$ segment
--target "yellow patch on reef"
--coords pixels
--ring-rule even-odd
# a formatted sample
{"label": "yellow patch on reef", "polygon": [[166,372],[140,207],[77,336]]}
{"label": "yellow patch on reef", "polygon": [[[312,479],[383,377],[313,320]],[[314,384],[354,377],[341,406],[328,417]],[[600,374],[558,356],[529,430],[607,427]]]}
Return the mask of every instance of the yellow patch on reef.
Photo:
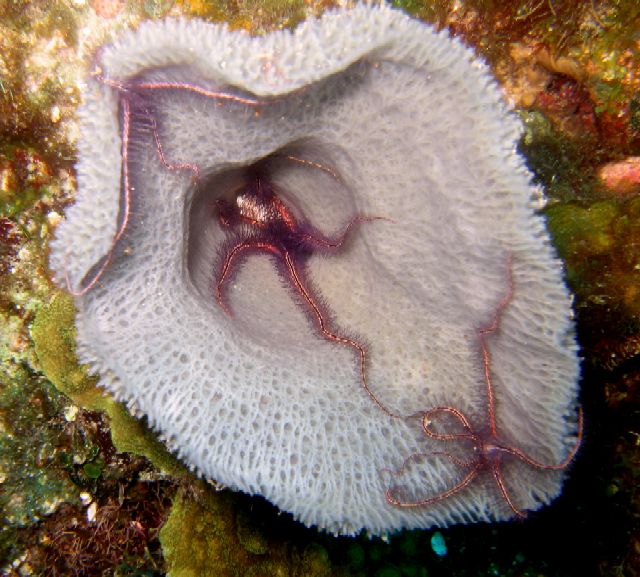
{"label": "yellow patch on reef", "polygon": [[168,577],[285,577],[291,575],[303,575],[307,577],[328,577],[332,574],[329,560],[325,550],[318,545],[310,544],[303,548],[291,547],[289,543],[280,539],[268,540],[251,521],[252,515],[238,507],[233,494],[216,492],[199,482],[188,488],[182,488],[175,497],[170,515],[160,532],[159,536],[165,558]]}
{"label": "yellow patch on reef", "polygon": [[246,565],[247,559],[237,559],[238,555],[234,555],[228,542],[229,536],[233,534],[231,525],[233,517],[228,499],[205,493],[195,498],[186,497],[185,491],[181,491],[174,501],[170,516],[160,532],[160,539],[167,566],[167,577],[202,577],[215,576],[223,577],[234,575],[233,564],[239,562]]}
{"label": "yellow patch on reef", "polygon": [[46,377],[53,383],[58,390],[67,396],[76,404],[88,410],[104,411],[109,416],[112,440],[117,450],[146,457],[158,468],[172,475],[180,475],[186,473],[186,468],[173,457],[151,431],[129,413],[126,408],[98,387],[98,379],[88,375],[85,367],[77,363],[76,348],[75,309],[72,298],[60,290],[54,296],[50,303],[39,310],[31,329],[31,335],[34,342],[36,354]]}

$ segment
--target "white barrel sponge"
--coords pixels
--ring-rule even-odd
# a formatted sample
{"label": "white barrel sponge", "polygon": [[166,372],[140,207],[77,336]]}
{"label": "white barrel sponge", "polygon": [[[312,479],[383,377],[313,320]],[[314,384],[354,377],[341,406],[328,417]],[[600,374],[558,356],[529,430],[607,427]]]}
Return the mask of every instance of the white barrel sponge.
{"label": "white barrel sponge", "polygon": [[360,6],[258,38],[199,21],[174,20],[146,23],[98,53],[81,110],[77,203],[68,210],[52,244],[51,266],[59,283],[76,293],[79,356],[100,376],[104,387],[148,419],[178,455],[197,472],[232,488],[263,496],[304,523],[342,534],[508,519],[544,505],[557,496],[580,435],[576,406],[578,367],[569,296],[538,208],[540,197],[515,149],[520,125],[506,109],[486,66],[458,41],[385,6]]}

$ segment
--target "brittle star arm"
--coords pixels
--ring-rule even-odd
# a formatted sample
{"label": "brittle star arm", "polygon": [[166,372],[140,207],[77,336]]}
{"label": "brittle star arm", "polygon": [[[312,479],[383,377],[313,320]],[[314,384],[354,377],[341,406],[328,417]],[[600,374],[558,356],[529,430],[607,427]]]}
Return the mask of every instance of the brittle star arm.
{"label": "brittle star arm", "polygon": [[[393,494],[393,487],[387,490],[387,501],[395,506],[415,507],[436,502],[458,492],[471,482],[482,471],[488,468],[502,496],[513,513],[519,517],[525,517],[526,513],[518,508],[511,497],[502,470],[502,459],[505,454],[509,454],[530,466],[544,470],[561,470],[568,466],[578,451],[582,435],[583,419],[581,409],[578,416],[577,441],[567,456],[559,464],[549,465],[537,461],[519,449],[502,443],[497,430],[496,417],[496,400],[491,371],[491,358],[487,338],[498,330],[501,317],[505,308],[512,299],[514,288],[512,270],[512,259],[509,255],[508,264],[508,289],[498,305],[489,325],[476,330],[480,342],[487,399],[487,416],[488,432],[476,432],[463,412],[453,407],[439,406],[422,412],[421,416],[423,433],[435,441],[450,441],[459,440],[472,442],[476,456],[473,462],[473,469],[458,483],[454,487],[427,499],[411,502],[403,502]],[[460,432],[452,433],[443,433],[434,428],[434,421],[440,415],[448,415],[452,420],[457,421]],[[429,453],[447,456],[455,464],[465,463],[448,453]],[[410,460],[430,454],[418,454],[408,458],[398,473],[401,474]]]}
{"label": "brittle star arm", "polygon": [[494,333],[498,330],[500,321],[504,310],[512,299],[514,290],[513,271],[513,258],[510,252],[507,259],[507,291],[498,305],[496,309],[490,325],[482,328],[477,331],[481,346],[483,363],[483,370],[486,387],[489,429],[493,437],[497,437],[497,431],[495,411],[495,394],[491,376],[491,357],[486,340],[486,336]]}
{"label": "brittle star arm", "polygon": [[199,95],[214,100],[229,101],[250,106],[259,106],[265,103],[255,98],[247,97],[204,88],[193,84],[182,82],[160,81],[156,82],[148,81],[144,81],[127,84],[126,82],[104,76],[98,68],[93,74],[95,79],[105,85],[115,89],[122,93],[126,93],[133,89],[150,91],[163,90],[181,90]]}
{"label": "brittle star arm", "polygon": [[432,456],[442,456],[446,457],[460,467],[472,467],[470,471],[457,483],[452,487],[431,497],[414,501],[403,501],[393,495],[395,487],[391,487],[386,490],[386,499],[389,504],[403,508],[416,508],[433,504],[448,498],[462,490],[470,484],[480,471],[481,467],[481,462],[471,463],[464,461],[453,455],[447,452],[435,452],[431,453],[414,453],[405,459],[400,469],[395,472],[396,477],[402,475],[406,469],[409,462],[420,458]]}
{"label": "brittle star arm", "polygon": [[[65,281],[69,292],[74,296],[83,296],[93,288],[104,274],[111,263],[116,245],[122,237],[129,223],[131,212],[131,189],[128,164],[129,164],[129,153],[131,126],[131,106],[125,92],[121,92],[122,118],[123,116],[121,149],[122,167],[123,195],[122,218],[107,254],[102,264],[84,288],[77,290],[72,288],[65,261]],[[197,165],[191,163],[181,162],[172,163],[166,158],[155,119],[148,109],[144,108],[144,113],[149,119],[158,157],[167,170],[174,171],[186,169],[192,171],[195,179],[199,179],[199,169]]]}
{"label": "brittle star arm", "polygon": [[[466,440],[476,441],[477,437],[473,433],[470,423],[462,412],[452,407],[444,406],[440,406],[424,411],[422,415],[422,427],[425,434],[432,439],[441,441],[458,440]],[[439,413],[446,413],[451,415],[458,420],[466,433],[456,433],[448,434],[438,433],[432,430],[432,416]]]}
{"label": "brittle star arm", "polygon": [[[83,296],[95,287],[111,263],[116,245],[123,235],[129,223],[131,208],[131,190],[128,171],[131,117],[131,106],[129,100],[129,95],[132,88],[151,91],[158,90],[181,90],[198,94],[210,99],[235,102],[249,106],[259,106],[264,103],[256,99],[218,91],[209,90],[189,83],[171,82],[141,82],[129,87],[125,82],[105,77],[99,70],[92,74],[98,82],[115,89],[119,92],[123,118],[121,151],[123,182],[123,216],[115,234],[108,252],[99,268],[87,284],[77,291],[73,286],[69,277],[65,256],[65,281],[68,291],[74,296]],[[171,162],[166,158],[155,119],[148,109],[144,107],[144,111],[151,123],[151,128],[158,156],[165,168],[172,171],[186,169],[192,171],[196,180],[199,176],[199,166],[186,162]]]}
{"label": "brittle star arm", "polygon": [[561,470],[566,468],[576,455],[580,447],[583,431],[583,413],[581,408],[579,408],[578,415],[578,429],[576,433],[577,442],[573,446],[571,450],[563,460],[559,464],[551,465],[545,464],[535,460],[519,449],[514,447],[501,446],[499,445],[495,447],[502,452],[508,453],[518,458],[524,462],[536,468],[550,470]]}
{"label": "brittle star arm", "polygon": [[340,248],[344,243],[351,232],[354,226],[362,222],[371,222],[377,220],[390,220],[384,217],[371,217],[358,215],[350,220],[339,235],[334,238],[328,237],[321,234],[301,233],[302,237],[315,245],[323,247],[331,250]]}
{"label": "brittle star arm", "polygon": [[271,244],[263,241],[244,241],[234,246],[229,252],[222,265],[221,271],[216,283],[216,299],[219,305],[228,316],[233,316],[231,309],[225,304],[222,291],[223,286],[228,279],[233,266],[249,251],[255,250],[267,252],[280,256],[278,249]]}
{"label": "brittle star arm", "polygon": [[300,158],[292,155],[286,155],[285,158],[292,161],[311,167],[316,168],[325,172],[334,178],[337,182],[341,183],[343,182],[337,172],[328,166],[321,163],[305,159]]}
{"label": "brittle star arm", "polygon": [[369,387],[366,371],[367,354],[365,348],[355,340],[350,338],[333,333],[327,326],[324,316],[318,304],[313,297],[310,290],[306,287],[304,283],[293,259],[288,251],[283,253],[285,265],[289,275],[296,289],[307,303],[312,313],[318,327],[323,336],[328,340],[343,344],[352,348],[358,353],[360,362],[360,376],[362,385],[370,398],[380,409],[388,415],[398,419],[400,416],[393,413],[381,402]]}
{"label": "brittle star arm", "polygon": [[[554,465],[549,465],[541,463],[533,459],[520,450],[514,447],[510,447],[496,446],[495,449],[515,456],[525,463],[536,468],[547,470],[561,470],[567,467],[574,458],[581,444],[583,421],[582,409],[579,409],[578,422],[577,440],[572,449],[561,463]],[[495,480],[505,500],[515,515],[521,518],[526,517],[526,512],[522,511],[516,507],[508,493],[502,472],[498,466],[492,466],[492,472]]]}
{"label": "brittle star arm", "polygon": [[503,497],[507,503],[509,507],[517,517],[522,518],[526,517],[526,513],[516,507],[511,498],[509,494],[501,471],[498,466],[492,466],[492,473],[495,480]]}
{"label": "brittle star arm", "polygon": [[124,199],[122,211],[122,218],[108,252],[98,270],[84,288],[76,290],[72,287],[66,264],[66,256],[65,259],[65,283],[70,294],[77,297],[82,296],[89,292],[99,281],[109,266],[112,260],[115,247],[127,228],[130,217],[131,203],[131,190],[128,165],[129,161],[129,145],[131,118],[129,102],[125,99],[121,98],[123,119],[121,148],[122,168],[123,192]]}

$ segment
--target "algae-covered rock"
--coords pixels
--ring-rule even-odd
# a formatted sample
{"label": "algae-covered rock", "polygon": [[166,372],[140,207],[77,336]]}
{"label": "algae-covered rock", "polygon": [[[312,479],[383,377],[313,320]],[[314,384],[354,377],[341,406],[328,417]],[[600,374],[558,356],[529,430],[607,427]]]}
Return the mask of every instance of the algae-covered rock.
{"label": "algae-covered rock", "polygon": [[170,515],[160,533],[160,540],[165,558],[168,577],[328,577],[333,574],[327,551],[318,543],[302,543],[295,545],[288,539],[279,534],[270,535],[260,527],[260,514],[246,510],[233,494],[226,492],[217,492],[201,483],[190,487],[183,487],[175,497]]}
{"label": "algae-covered rock", "polygon": [[62,291],[56,293],[49,304],[40,309],[31,328],[31,334],[43,372],[59,391],[71,398],[73,402],[87,409],[103,411],[109,416],[112,440],[118,451],[131,453],[146,457],[158,468],[172,475],[184,474],[187,470],[166,449],[153,433],[129,413],[126,408],[102,391],[97,385],[97,379],[88,375],[86,369],[78,363],[75,351],[75,309],[72,298]]}
{"label": "algae-covered rock", "polygon": [[612,224],[618,213],[618,208],[611,202],[606,201],[594,203],[587,207],[574,206],[569,204],[551,206],[547,213],[549,225],[553,233],[556,244],[562,255],[566,257],[571,257],[580,253],[584,256],[588,255],[605,254],[610,251],[614,243]]}
{"label": "algae-covered rock", "polygon": [[253,524],[251,516],[244,510],[240,510],[237,515],[236,520],[236,535],[239,542],[246,551],[253,554],[260,555],[265,554],[268,550],[268,544],[266,539],[260,529]]}
{"label": "algae-covered rock", "polygon": [[184,489],[176,496],[169,518],[159,534],[168,570],[168,577],[232,577],[240,567],[248,568],[254,555],[239,545],[234,528],[235,520],[230,496],[225,494],[213,494],[205,490],[200,491],[194,495],[190,495]]}
{"label": "algae-covered rock", "polygon": [[57,417],[65,400],[52,386],[42,382],[27,366],[15,364],[5,358],[0,371],[0,447],[0,510],[2,514],[0,525],[25,526],[51,513],[62,501],[75,501],[75,488],[61,471],[54,466],[59,452],[58,438],[64,423]]}

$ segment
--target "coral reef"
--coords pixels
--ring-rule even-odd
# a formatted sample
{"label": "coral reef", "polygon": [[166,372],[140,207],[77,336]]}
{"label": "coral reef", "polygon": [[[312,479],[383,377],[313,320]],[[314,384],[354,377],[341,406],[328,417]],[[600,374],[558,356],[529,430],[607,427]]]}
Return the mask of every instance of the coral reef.
{"label": "coral reef", "polygon": [[[173,573],[178,571],[179,538],[190,530],[175,522],[186,508],[194,512],[215,496],[224,496],[223,516],[242,509],[241,527],[260,527],[261,519],[276,524],[280,534],[265,539],[265,531],[247,531],[243,539],[253,554],[241,546],[234,520],[224,525],[230,532],[221,538],[254,562],[269,555],[260,550],[297,543],[296,555],[279,561],[282,575],[304,574],[301,562],[308,547],[327,574],[378,577],[571,575],[630,575],[640,563],[640,511],[637,488],[640,465],[638,409],[640,334],[637,312],[637,193],[622,198],[597,179],[600,167],[640,155],[637,40],[638,4],[632,0],[584,2],[523,0],[503,2],[397,0],[393,3],[465,38],[488,58],[511,100],[521,111],[528,128],[521,147],[540,183],[547,187],[550,225],[566,263],[569,281],[575,293],[579,338],[585,349],[583,393],[587,431],[584,447],[564,496],[549,510],[523,523],[450,529],[444,532],[449,554],[439,559],[430,548],[431,532],[408,531],[388,539],[334,539],[303,529],[257,500],[234,497],[183,481],[179,490],[142,459],[128,459],[110,446],[107,419],[82,409],[54,389],[36,357],[29,329],[38,309],[49,306],[55,294],[46,274],[46,247],[54,227],[74,193],[75,110],[79,95],[78,84],[93,49],[125,27],[137,25],[141,19],[167,14],[197,16],[254,32],[293,25],[307,14],[321,12],[331,2],[207,2],[184,0],[174,2],[129,2],[109,20],[98,15],[91,2],[0,2],[0,257],[0,291],[2,374],[0,381],[0,501],[7,511],[0,525],[0,570],[9,575],[46,575],[52,539],[62,551],[93,552],[90,561],[107,574],[149,576],[165,573],[156,533],[160,520],[170,514],[172,497],[178,506],[162,537]],[[116,562],[95,539],[132,537],[131,547]],[[90,568],[71,568],[60,559],[55,567],[69,575],[96,575]],[[93,513],[107,530],[103,531],[86,516]],[[153,502],[154,514],[144,510],[144,501]]]}

